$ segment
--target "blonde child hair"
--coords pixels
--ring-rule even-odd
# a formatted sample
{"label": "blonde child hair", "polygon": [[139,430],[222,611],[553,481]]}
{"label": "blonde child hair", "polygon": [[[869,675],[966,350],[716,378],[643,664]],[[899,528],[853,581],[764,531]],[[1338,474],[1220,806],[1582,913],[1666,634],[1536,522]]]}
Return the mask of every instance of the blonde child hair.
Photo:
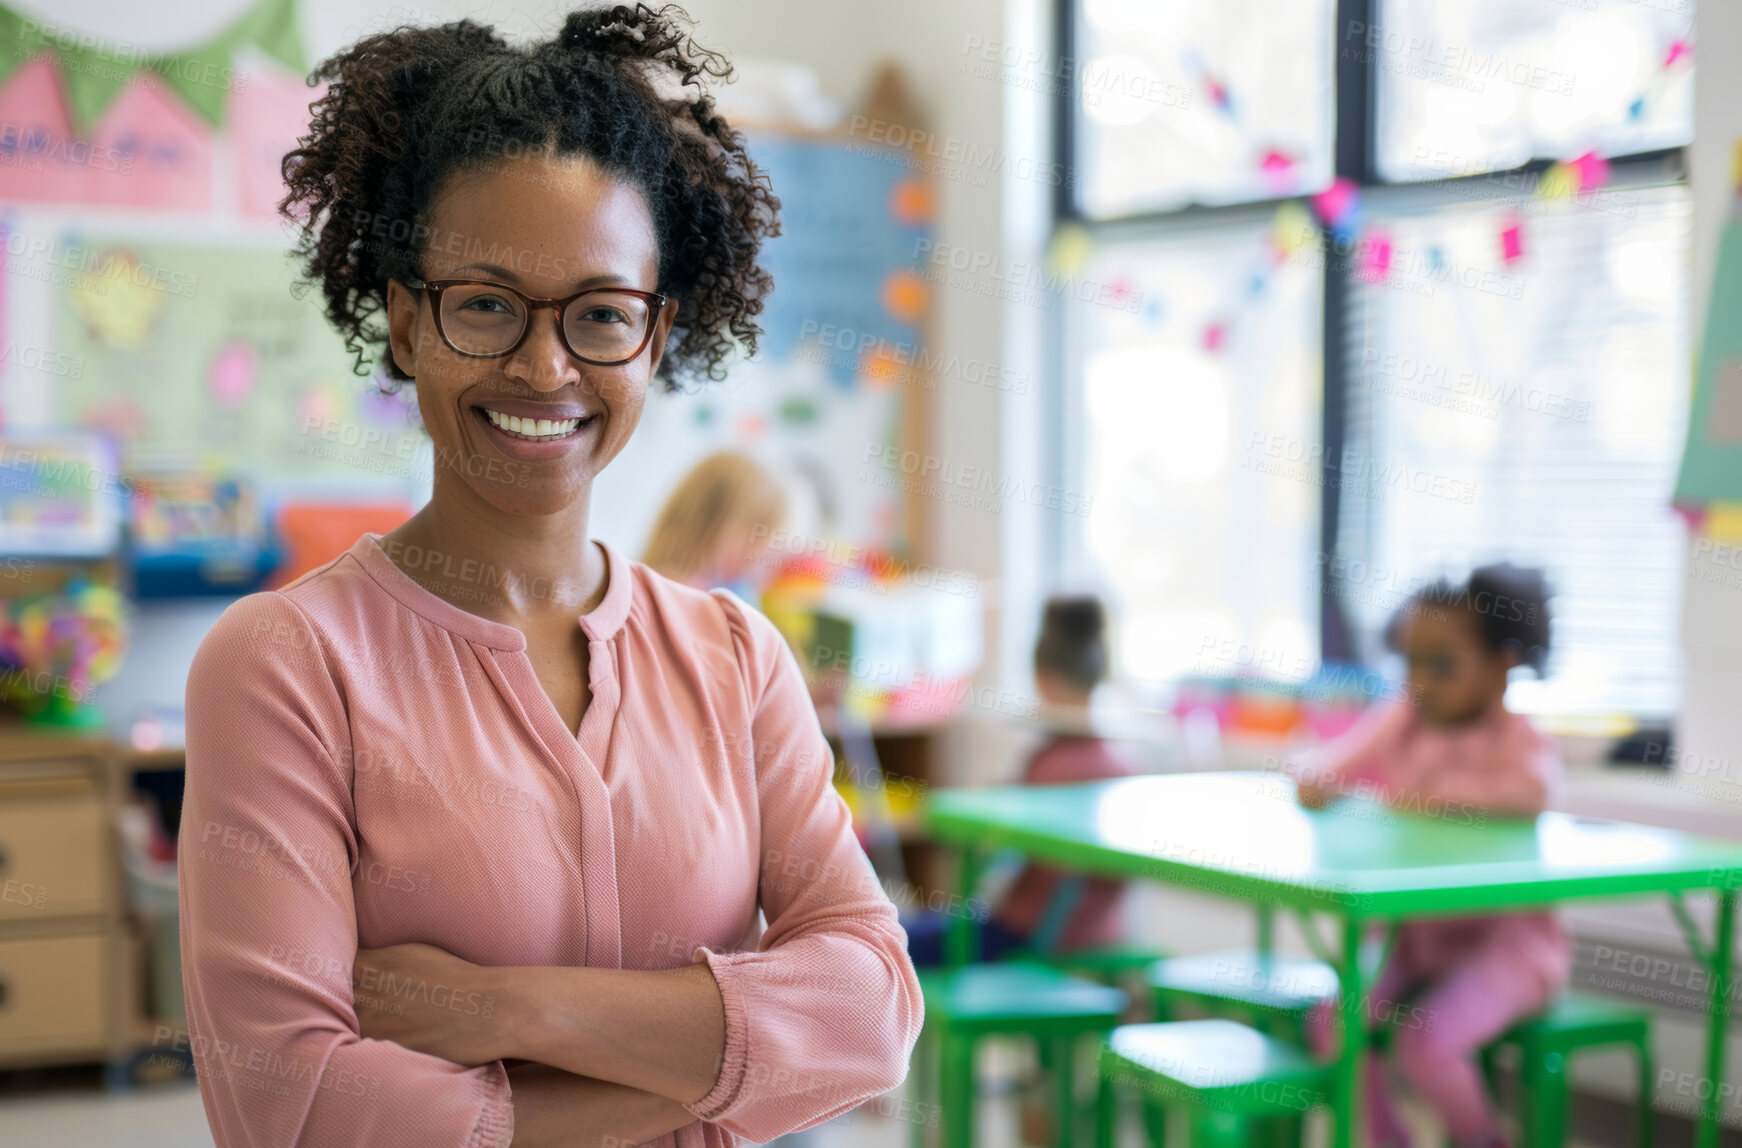
{"label": "blonde child hair", "polygon": [[702,460],[679,483],[667,499],[654,524],[642,561],[660,574],[690,585],[712,577],[732,581],[747,571],[730,567],[748,563],[751,555],[786,518],[786,496],[775,479],[751,457],[734,451],[721,451]]}

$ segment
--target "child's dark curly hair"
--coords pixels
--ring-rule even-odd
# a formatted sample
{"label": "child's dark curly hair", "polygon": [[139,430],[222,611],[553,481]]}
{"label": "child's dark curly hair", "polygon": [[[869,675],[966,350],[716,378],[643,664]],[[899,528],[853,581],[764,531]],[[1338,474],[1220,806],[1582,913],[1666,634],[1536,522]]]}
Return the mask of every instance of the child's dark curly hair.
{"label": "child's dark curly hair", "polygon": [[658,292],[677,297],[678,311],[659,373],[670,390],[687,377],[721,378],[736,342],[753,354],[760,329],[755,320],[773,283],[756,259],[763,240],[779,232],[779,200],[746,151],[745,138],[719,115],[698,76],[730,77],[725,57],[698,47],[676,24],[691,19],[681,8],[638,3],[570,13],[555,39],[518,48],[470,19],[430,28],[403,27],[366,38],[317,66],[308,82],[331,81],[323,97],[311,105],[311,131],[281,163],[289,191],[278,210],[302,228],[294,252],[324,296],[327,315],[343,334],[361,376],[376,356],[393,381],[409,378],[391,359],[383,313],[388,279],[422,278],[421,263],[432,236],[427,215],[432,195],[450,174],[522,156],[583,156],[642,191],[651,211],[659,248]]}
{"label": "child's dark curly hair", "polygon": [[1441,579],[1417,591],[1392,619],[1384,635],[1389,648],[1398,648],[1403,620],[1412,615],[1440,608],[1464,610],[1473,618],[1480,641],[1492,652],[1511,652],[1521,665],[1529,666],[1540,675],[1545,674],[1550,642],[1550,615],[1548,605],[1552,593],[1543,571],[1503,562],[1474,569],[1463,584]]}

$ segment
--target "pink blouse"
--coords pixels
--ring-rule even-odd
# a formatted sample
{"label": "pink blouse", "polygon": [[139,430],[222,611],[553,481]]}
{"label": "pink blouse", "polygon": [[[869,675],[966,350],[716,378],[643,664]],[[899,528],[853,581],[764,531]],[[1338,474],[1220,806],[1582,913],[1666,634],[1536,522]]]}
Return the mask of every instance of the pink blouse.
{"label": "pink blouse", "polygon": [[[1291,762],[1290,772],[1334,783],[1344,793],[1368,792],[1399,811],[1466,824],[1482,824],[1491,818],[1531,816],[1561,801],[1565,770],[1551,742],[1524,717],[1497,705],[1473,721],[1454,727],[1438,727],[1423,721],[1418,708],[1406,702],[1377,705],[1343,736]],[[1570,943],[1553,911],[1410,922],[1401,927],[1393,959],[1422,979],[1437,980],[1483,952],[1504,951],[1520,977],[1528,977],[1544,1000],[1566,986],[1571,966]]]}
{"label": "pink blouse", "polygon": [[[469,1067],[360,1034],[350,975],[356,950],[425,941],[477,964],[667,969],[706,959],[724,998],[727,1044],[715,1087],[690,1107],[697,1121],[652,1142],[670,1148],[728,1148],[736,1135],[759,1141],[818,1123],[900,1083],[923,1020],[923,1003],[895,910],[878,883],[832,782],[832,760],[794,657],[772,624],[729,593],[688,590],[603,545],[610,579],[603,602],[578,620],[588,640],[591,699],[578,730],[568,729],[537,679],[520,629],[472,614],[419,585],[367,533],[346,553],[279,590],[249,595],[229,606],[199,647],[187,681],[186,795],[180,834],[181,938],[190,1045],[217,1146],[508,1145],[514,1117],[503,1063]],[[482,596],[500,575],[451,565],[431,577],[473,578]]]}

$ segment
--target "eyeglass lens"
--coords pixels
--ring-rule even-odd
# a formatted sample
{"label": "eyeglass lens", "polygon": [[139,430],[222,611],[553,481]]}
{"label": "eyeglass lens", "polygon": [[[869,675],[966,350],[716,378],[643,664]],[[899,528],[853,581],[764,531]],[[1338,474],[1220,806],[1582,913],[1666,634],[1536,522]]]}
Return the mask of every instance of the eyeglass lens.
{"label": "eyeglass lens", "polygon": [[[528,306],[514,293],[486,283],[448,286],[441,293],[441,318],[444,332],[459,351],[477,355],[499,354],[513,346],[527,325]],[[571,300],[563,314],[563,330],[572,350],[581,357],[608,362],[631,357],[641,344],[650,317],[647,302],[635,295],[604,289]]]}

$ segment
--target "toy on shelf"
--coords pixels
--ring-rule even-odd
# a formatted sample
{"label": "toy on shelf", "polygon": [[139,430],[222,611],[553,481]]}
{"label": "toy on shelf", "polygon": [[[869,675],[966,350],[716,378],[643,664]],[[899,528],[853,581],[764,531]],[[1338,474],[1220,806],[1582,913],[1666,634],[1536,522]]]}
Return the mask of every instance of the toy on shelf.
{"label": "toy on shelf", "polygon": [[128,552],[135,596],[145,598],[211,594],[239,595],[258,590],[282,559],[252,484],[239,478],[220,478],[194,472],[132,476]]}
{"label": "toy on shelf", "polygon": [[63,591],[8,600],[0,620],[0,657],[12,668],[0,680],[0,694],[35,723],[83,728],[104,726],[102,711],[91,701],[94,686],[115,676],[126,649],[126,602],[116,589],[81,576],[73,578]]}
{"label": "toy on shelf", "polygon": [[838,553],[855,558],[849,563],[806,554],[786,561],[763,593],[763,610],[786,635],[809,679],[815,700],[831,705],[840,719],[879,728],[936,724],[957,713],[968,697],[981,656],[983,617],[975,583],[965,577],[941,578],[928,568],[924,582],[903,562],[879,550],[841,546]]}

